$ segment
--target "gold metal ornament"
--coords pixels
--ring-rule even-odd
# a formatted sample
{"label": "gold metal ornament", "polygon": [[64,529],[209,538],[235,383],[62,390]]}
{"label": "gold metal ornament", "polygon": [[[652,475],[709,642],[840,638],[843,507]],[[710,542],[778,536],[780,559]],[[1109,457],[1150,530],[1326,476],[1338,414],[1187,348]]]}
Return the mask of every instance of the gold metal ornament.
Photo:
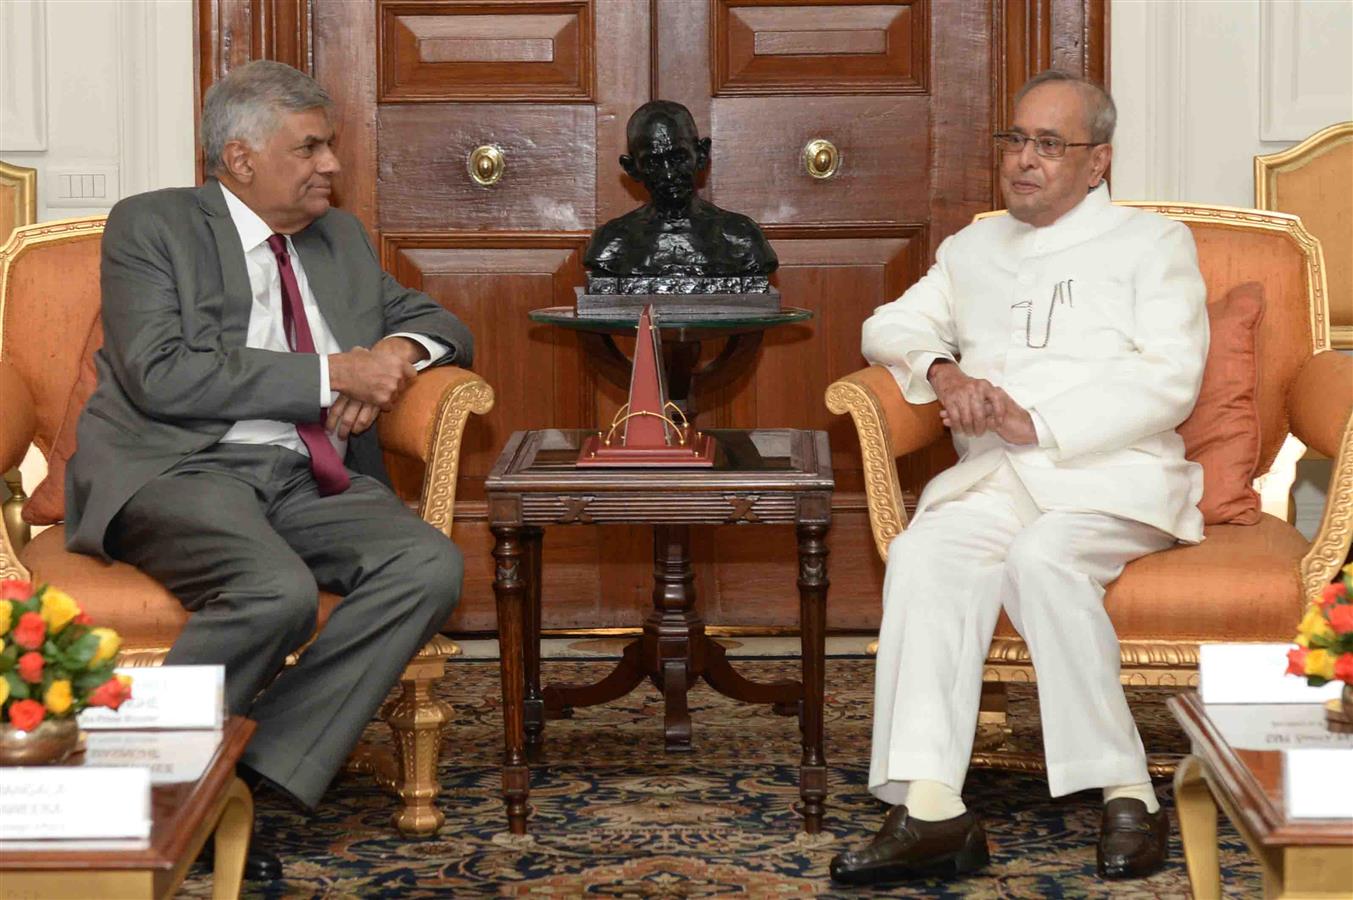
{"label": "gold metal ornament", "polygon": [[804,147],[803,153],[804,163],[809,175],[817,179],[825,180],[831,178],[838,172],[840,165],[840,153],[834,144],[824,139],[819,138],[811,141]]}
{"label": "gold metal ornament", "polygon": [[485,144],[475,148],[468,157],[467,166],[470,176],[477,184],[486,187],[496,184],[502,177],[505,167],[505,156],[500,147]]}

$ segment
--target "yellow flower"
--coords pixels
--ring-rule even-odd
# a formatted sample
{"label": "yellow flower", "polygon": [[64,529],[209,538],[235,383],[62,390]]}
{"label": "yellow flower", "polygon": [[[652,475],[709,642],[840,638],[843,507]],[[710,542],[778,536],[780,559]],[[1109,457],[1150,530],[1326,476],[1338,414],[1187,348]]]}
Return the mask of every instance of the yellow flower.
{"label": "yellow flower", "polygon": [[79,607],[70,596],[61,591],[48,587],[43,593],[41,604],[41,614],[49,629],[52,634],[58,633],[73,619],[80,613]]}
{"label": "yellow flower", "polygon": [[97,636],[99,640],[99,646],[89,665],[93,666],[113,658],[119,650],[121,641],[119,636],[114,630],[104,627],[92,628],[90,633]]}
{"label": "yellow flower", "polygon": [[1321,648],[1308,652],[1305,662],[1305,671],[1308,676],[1318,676],[1331,681],[1334,675],[1335,656]]}
{"label": "yellow flower", "polygon": [[11,628],[12,620],[12,604],[7,600],[0,600],[0,635],[7,634]]}
{"label": "yellow flower", "polygon": [[0,705],[3,705],[8,700],[10,693],[10,687],[7,679],[0,677]]}
{"label": "yellow flower", "polygon": [[130,688],[133,683],[133,679],[131,676],[120,674],[113,676],[121,683],[124,688]]}
{"label": "yellow flower", "polygon": [[1299,626],[1299,633],[1309,639],[1324,637],[1333,637],[1333,630],[1325,618],[1322,610],[1317,606],[1313,604],[1308,608],[1304,617]]}
{"label": "yellow flower", "polygon": [[[44,696],[44,704],[49,711],[55,715],[62,715],[70,709],[72,702],[71,682],[67,679],[54,680]],[[1332,661],[1330,668],[1332,675]]]}
{"label": "yellow flower", "polygon": [[1343,574],[1347,577],[1353,577],[1353,563],[1349,563],[1342,568]]}

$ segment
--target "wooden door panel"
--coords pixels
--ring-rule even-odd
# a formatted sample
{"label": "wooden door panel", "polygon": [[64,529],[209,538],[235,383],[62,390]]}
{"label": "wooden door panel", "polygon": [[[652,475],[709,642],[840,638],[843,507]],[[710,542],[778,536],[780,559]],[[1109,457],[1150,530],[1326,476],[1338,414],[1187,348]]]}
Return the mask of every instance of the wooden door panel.
{"label": "wooden door panel", "polygon": [[408,2],[404,0],[378,0],[378,97],[380,102],[467,100],[592,100],[594,79],[591,5],[585,0],[564,0],[528,5],[500,2]]}
{"label": "wooden door panel", "polygon": [[[711,109],[713,141],[707,196],[720,206],[749,216],[764,226],[783,223],[834,222],[912,222],[928,220],[929,103],[922,97],[807,97],[715,98]],[[837,174],[826,180],[811,177],[804,164],[804,147],[815,138],[830,140],[838,149],[841,161]]]}
{"label": "wooden door panel", "polygon": [[928,3],[924,0],[908,0],[886,4],[868,0],[824,0],[807,6],[778,0],[713,0],[711,17],[714,95],[800,93],[924,93],[927,81]]}
{"label": "wooden door panel", "polygon": [[[379,108],[379,167],[377,179],[379,222],[382,231],[481,229],[496,231],[590,231],[594,224],[594,197],[596,177],[596,114],[590,105],[391,104]],[[485,188],[471,179],[468,161],[473,150],[482,145],[497,145],[505,157],[504,173],[498,183]]]}

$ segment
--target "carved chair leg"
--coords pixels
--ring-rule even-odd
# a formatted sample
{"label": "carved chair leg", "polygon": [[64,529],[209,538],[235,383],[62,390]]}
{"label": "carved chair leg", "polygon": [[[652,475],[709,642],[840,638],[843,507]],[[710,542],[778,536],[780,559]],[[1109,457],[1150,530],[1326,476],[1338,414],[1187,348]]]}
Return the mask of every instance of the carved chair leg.
{"label": "carved chair leg", "polygon": [[390,727],[395,750],[393,784],[388,786],[399,796],[402,806],[393,816],[393,824],[404,835],[428,835],[436,833],[444,822],[444,815],[435,803],[439,788],[437,768],[444,731],[451,719],[452,707],[433,696],[432,689],[444,674],[444,659],[434,658],[413,660],[406,669],[401,680],[402,694],[381,711],[381,717]]}

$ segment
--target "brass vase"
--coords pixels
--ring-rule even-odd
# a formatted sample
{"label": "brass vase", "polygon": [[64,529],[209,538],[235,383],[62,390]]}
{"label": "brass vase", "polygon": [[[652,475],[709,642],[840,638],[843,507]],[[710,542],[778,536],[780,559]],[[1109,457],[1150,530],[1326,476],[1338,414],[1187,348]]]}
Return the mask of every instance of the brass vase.
{"label": "brass vase", "polygon": [[77,721],[73,718],[46,719],[31,731],[20,730],[10,723],[0,724],[0,765],[9,766],[54,765],[62,762],[78,747],[80,735]]}
{"label": "brass vase", "polygon": [[1353,683],[1345,682],[1342,688],[1340,698],[1327,701],[1325,705],[1327,727],[1330,731],[1342,733],[1353,733]]}

